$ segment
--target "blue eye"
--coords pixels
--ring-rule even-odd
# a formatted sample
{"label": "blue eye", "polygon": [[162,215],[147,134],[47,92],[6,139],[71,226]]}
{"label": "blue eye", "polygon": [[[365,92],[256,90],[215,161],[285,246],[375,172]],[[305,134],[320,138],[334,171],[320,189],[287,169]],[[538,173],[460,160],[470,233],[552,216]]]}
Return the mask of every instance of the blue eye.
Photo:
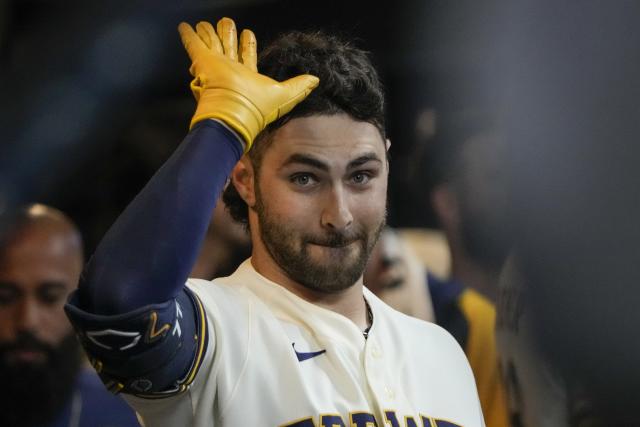
{"label": "blue eye", "polygon": [[369,174],[361,172],[358,172],[351,176],[352,181],[356,184],[365,184],[369,182],[370,178],[371,178]]}
{"label": "blue eye", "polygon": [[313,175],[306,173],[301,173],[291,176],[290,181],[294,184],[299,186],[304,187],[314,184],[316,181]]}
{"label": "blue eye", "polygon": [[303,175],[304,176],[299,176],[295,178],[295,182],[300,185],[306,185],[308,184],[310,180],[309,176]]}

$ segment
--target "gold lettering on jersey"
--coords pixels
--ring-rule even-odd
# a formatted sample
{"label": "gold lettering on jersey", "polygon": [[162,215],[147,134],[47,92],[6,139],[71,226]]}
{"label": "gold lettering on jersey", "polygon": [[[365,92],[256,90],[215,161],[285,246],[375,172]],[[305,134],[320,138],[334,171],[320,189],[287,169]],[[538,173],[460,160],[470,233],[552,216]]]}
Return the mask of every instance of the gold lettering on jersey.
{"label": "gold lettering on jersey", "polygon": [[345,423],[340,414],[324,414],[320,416],[320,427],[346,427]]}
{"label": "gold lettering on jersey", "polygon": [[299,419],[294,421],[290,423],[280,425],[279,427],[315,427],[317,426],[313,418],[314,417],[306,417],[308,418]]}
{"label": "gold lettering on jersey", "polygon": [[410,416],[405,416],[405,426],[408,427],[418,427],[418,425],[416,422],[414,417]]}
{"label": "gold lettering on jersey", "polygon": [[[384,424],[379,425],[374,414],[366,412],[353,412],[349,414],[348,420],[351,424],[347,425],[341,415],[333,413],[327,414],[321,414],[318,418],[320,423],[316,423],[314,417],[308,417],[296,420],[290,423],[281,425],[278,427],[461,427],[463,426],[447,420],[432,418],[421,414],[417,418],[410,415],[398,416],[395,410],[384,410]],[[400,423],[399,419],[404,421]]]}
{"label": "gold lettering on jersey", "polygon": [[404,416],[404,424],[400,424],[396,411],[387,410],[384,412],[385,416],[385,426],[394,427],[432,427],[432,423],[430,418],[422,415],[419,417],[421,421],[416,421],[416,418],[408,415]]}
{"label": "gold lettering on jersey", "polygon": [[350,414],[351,427],[379,427],[373,414],[365,412],[356,412]]}
{"label": "gold lettering on jersey", "polygon": [[461,427],[460,425],[447,420],[441,419],[433,419],[432,422],[433,427]]}

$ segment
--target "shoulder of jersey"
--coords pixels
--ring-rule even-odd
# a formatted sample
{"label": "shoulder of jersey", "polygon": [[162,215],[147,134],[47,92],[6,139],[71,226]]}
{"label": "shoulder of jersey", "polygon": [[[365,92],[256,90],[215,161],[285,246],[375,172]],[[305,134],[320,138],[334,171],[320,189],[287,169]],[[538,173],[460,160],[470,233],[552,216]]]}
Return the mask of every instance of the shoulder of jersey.
{"label": "shoulder of jersey", "polygon": [[232,296],[240,297],[244,292],[244,287],[241,283],[237,283],[232,277],[222,277],[209,281],[209,280],[189,278],[187,281],[187,286],[195,291],[200,295],[203,294],[209,294],[233,297]]}
{"label": "shoulder of jersey", "polygon": [[391,323],[395,325],[394,332],[403,337],[402,343],[415,343],[421,346],[428,346],[442,348],[449,347],[464,353],[462,349],[452,335],[442,327],[432,322],[428,322],[405,314],[389,306],[374,295],[373,297],[377,300],[376,305],[378,305],[384,316],[388,316],[392,317]]}
{"label": "shoulder of jersey", "polygon": [[398,312],[398,314],[406,325],[403,329],[409,334],[413,336],[419,335],[423,335],[431,339],[435,339],[442,342],[442,344],[449,342],[459,348],[457,341],[455,339],[447,330],[433,322],[429,322]]}

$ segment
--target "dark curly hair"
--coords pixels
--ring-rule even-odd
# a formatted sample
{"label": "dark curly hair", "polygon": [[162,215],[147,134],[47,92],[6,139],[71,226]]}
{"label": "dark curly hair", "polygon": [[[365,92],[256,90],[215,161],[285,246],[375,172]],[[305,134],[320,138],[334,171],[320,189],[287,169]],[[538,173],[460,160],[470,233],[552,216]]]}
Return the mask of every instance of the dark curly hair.
{"label": "dark curly hair", "polygon": [[[370,123],[376,127],[384,140],[385,136],[384,111],[384,92],[377,73],[369,58],[368,53],[335,36],[319,32],[308,33],[298,32],[290,32],[279,37],[261,53],[257,67],[261,73],[279,81],[283,81],[301,74],[311,74],[320,78],[319,86],[302,102],[287,114],[269,125],[257,136],[254,144],[248,155],[251,161],[257,177],[264,153],[270,144],[270,136],[291,119],[321,114],[326,115],[345,113],[356,120]],[[247,224],[248,220],[248,207],[230,182],[223,194],[223,200],[235,220]]]}

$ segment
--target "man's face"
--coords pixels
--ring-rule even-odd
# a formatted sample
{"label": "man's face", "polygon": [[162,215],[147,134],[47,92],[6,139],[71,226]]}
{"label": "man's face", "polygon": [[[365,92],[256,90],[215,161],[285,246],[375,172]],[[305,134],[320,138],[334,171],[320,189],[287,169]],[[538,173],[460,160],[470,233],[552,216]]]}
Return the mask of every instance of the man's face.
{"label": "man's face", "polygon": [[71,327],[63,311],[63,307],[69,293],[76,287],[82,264],[80,249],[72,240],[74,236],[56,229],[55,226],[28,226],[9,245],[0,258],[0,345],[3,349],[0,362],[9,366],[20,364],[43,364],[48,362],[46,348],[58,347],[71,332]]}
{"label": "man's face", "polygon": [[67,401],[74,385],[74,379],[81,366],[80,352],[70,325],[64,314],[63,307],[69,293],[75,288],[81,271],[82,257],[77,234],[58,229],[55,225],[45,226],[41,224],[29,227],[12,240],[0,257],[0,381],[4,386],[0,392],[0,399],[13,410],[0,413],[0,425],[10,425],[33,426],[47,424],[56,416]]}
{"label": "man's face", "polygon": [[374,125],[354,120],[344,114],[328,116],[315,116],[294,119],[276,131],[270,145],[264,154],[256,182],[256,202],[254,208],[257,218],[258,234],[262,244],[257,247],[265,249],[276,264],[289,278],[311,290],[322,292],[337,292],[354,285],[362,275],[369,255],[384,224],[386,213],[386,197],[388,170],[385,142]]}

